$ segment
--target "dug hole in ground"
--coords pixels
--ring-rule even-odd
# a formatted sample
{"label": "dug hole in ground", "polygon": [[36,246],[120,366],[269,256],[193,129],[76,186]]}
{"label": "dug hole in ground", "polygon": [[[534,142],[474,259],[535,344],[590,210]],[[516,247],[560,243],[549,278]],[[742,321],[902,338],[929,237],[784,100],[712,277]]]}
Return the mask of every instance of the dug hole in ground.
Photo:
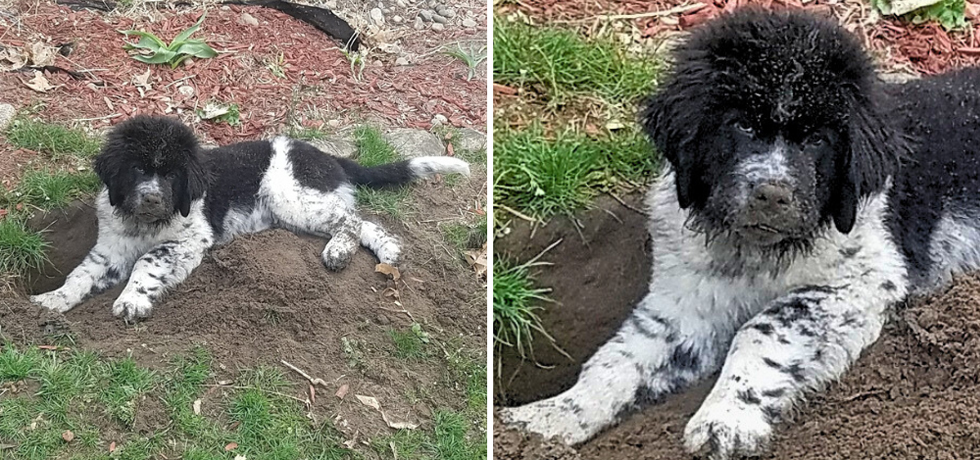
{"label": "dug hole in ground", "polygon": [[[972,459],[980,449],[980,276],[975,274],[958,278],[953,285],[940,294],[898,306],[881,337],[839,381],[810,397],[799,409],[793,419],[780,425],[766,459]],[[569,360],[547,345],[545,337],[535,336],[535,363],[521,359],[512,351],[501,356],[502,368],[494,370],[495,405],[512,406],[552,396],[573,386],[581,365],[615,332],[637,301],[646,293],[649,276],[649,240],[644,216],[607,198],[577,217],[582,229],[581,236],[568,219],[559,218],[531,234],[529,226],[518,221],[509,235],[495,240],[495,254],[506,254],[517,260],[529,260],[558,239],[563,241],[540,259],[555,264],[536,271],[538,285],[553,288],[554,304],[548,304],[541,316],[544,327],[573,359]],[[664,402],[640,410],[577,449],[508,428],[495,416],[493,441],[494,459],[580,460],[675,459],[691,458],[682,449],[682,431],[713,385],[714,376],[695,387],[667,398]],[[640,195],[624,200],[633,207],[642,206]]]}

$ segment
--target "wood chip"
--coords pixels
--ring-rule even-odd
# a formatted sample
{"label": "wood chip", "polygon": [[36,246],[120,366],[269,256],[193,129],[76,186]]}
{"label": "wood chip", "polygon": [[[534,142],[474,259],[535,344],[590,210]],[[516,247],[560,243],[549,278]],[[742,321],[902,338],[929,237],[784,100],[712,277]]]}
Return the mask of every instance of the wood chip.
{"label": "wood chip", "polygon": [[348,384],[344,384],[339,388],[335,394],[335,396],[342,400],[344,399],[349,390],[349,386]]}
{"label": "wood chip", "polygon": [[396,281],[400,279],[400,273],[397,267],[384,263],[380,263],[376,265],[375,272],[382,273],[391,276],[392,279]]}
{"label": "wood chip", "polygon": [[380,411],[380,405],[377,399],[371,396],[355,395],[358,400],[364,405]]}
{"label": "wood chip", "polygon": [[192,407],[195,415],[200,415],[201,413],[201,406],[202,402],[200,399],[196,399],[193,403]]}
{"label": "wood chip", "polygon": [[231,442],[224,447],[224,449],[226,452],[231,451],[237,448],[238,446],[238,444],[234,442]]}

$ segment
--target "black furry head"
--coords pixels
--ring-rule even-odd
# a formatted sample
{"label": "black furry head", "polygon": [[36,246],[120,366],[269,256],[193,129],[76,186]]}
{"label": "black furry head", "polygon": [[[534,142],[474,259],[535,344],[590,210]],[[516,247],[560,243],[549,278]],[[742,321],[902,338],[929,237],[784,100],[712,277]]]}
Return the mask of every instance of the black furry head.
{"label": "black furry head", "polygon": [[189,128],[177,120],[165,117],[137,116],[121,123],[110,131],[100,153],[94,160],[94,169],[107,188],[111,205],[119,212],[148,223],[169,221],[178,211],[185,218],[189,213],[192,202],[203,197],[209,183],[209,176],[202,158],[196,138]]}
{"label": "black furry head", "polygon": [[835,23],[798,11],[774,12],[747,7],[698,27],[676,51],[673,69],[656,94],[647,100],[640,117],[645,130],[673,168],[680,207],[692,210],[692,222],[709,234],[733,234],[746,244],[799,246],[832,222],[843,234],[853,229],[860,200],[883,189],[889,176],[895,172],[906,146],[882,108],[883,98],[871,61],[856,38]]}

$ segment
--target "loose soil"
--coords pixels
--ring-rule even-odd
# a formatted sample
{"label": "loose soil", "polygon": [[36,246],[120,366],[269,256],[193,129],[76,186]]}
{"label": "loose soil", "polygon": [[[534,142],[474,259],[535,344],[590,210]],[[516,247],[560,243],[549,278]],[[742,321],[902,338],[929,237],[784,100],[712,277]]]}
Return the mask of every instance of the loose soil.
{"label": "loose soil", "polygon": [[[111,304],[122,288],[117,288],[89,300],[64,315],[49,312],[29,304],[23,291],[0,298],[1,340],[42,345],[70,335],[75,347],[94,350],[107,357],[132,355],[140,364],[160,369],[176,354],[184,353],[195,344],[204,345],[214,358],[215,380],[234,378],[239,370],[265,365],[281,368],[297,383],[295,396],[304,399],[308,384],[279,363],[284,359],[315,377],[329,381],[332,388],[313,403],[313,413],[320,420],[329,419],[371,459],[373,454],[359,442],[392,433],[378,413],[357,402],[353,394],[375,396],[391,419],[421,423],[424,429],[431,428],[432,409],[463,410],[466,406],[465,384],[461,386],[443,358],[444,351],[459,351],[478,362],[486,359],[486,286],[457,253],[444,242],[436,224],[473,213],[465,204],[486,195],[486,179],[478,174],[452,187],[436,179],[412,185],[411,201],[414,210],[401,222],[363,212],[364,217],[382,225],[402,239],[404,257],[398,282],[374,271],[377,260],[366,250],[359,250],[350,265],[339,273],[326,270],[319,258],[325,240],[277,230],[239,238],[212,251],[190,277],[155,307],[151,318],[133,327],[110,315]],[[38,292],[62,285],[65,274],[77,264],[95,241],[96,223],[89,203],[78,203],[68,208],[35,218],[30,225],[46,229],[52,264],[27,278],[25,291]],[[389,330],[406,331],[415,320],[434,338],[427,350],[433,358],[414,362],[396,358]],[[159,407],[145,401],[137,407],[136,430],[153,431],[166,421]],[[343,353],[342,338],[358,342],[361,356],[355,359]],[[351,391],[343,401],[332,394],[346,383]],[[424,395],[419,402],[409,402],[408,393]]]}
{"label": "loose soil", "polygon": [[[842,379],[824,391],[812,395],[792,420],[780,426],[767,459],[973,459],[980,449],[980,273],[959,278],[945,293],[902,304],[880,338]],[[616,329],[645,290],[649,279],[649,262],[644,247],[648,237],[639,216],[615,202],[599,202],[597,210],[586,212],[578,220],[589,247],[572,227],[560,221],[538,230],[532,239],[520,223],[511,234],[495,241],[497,248],[524,260],[537,254],[541,245],[562,237],[564,241],[542,259],[555,264],[542,269],[538,277],[542,285],[555,287],[552,297],[557,301],[542,316],[545,327],[575,360],[571,362],[545,347],[542,337],[536,337],[538,366],[504,354],[495,385],[495,405],[508,406],[554,395],[572,386],[580,366]],[[609,460],[624,459],[689,459],[680,446],[684,426],[713,386],[713,378],[641,411],[576,449],[506,428],[495,418],[494,453],[497,459]],[[635,196],[625,201],[636,205],[640,198]]]}

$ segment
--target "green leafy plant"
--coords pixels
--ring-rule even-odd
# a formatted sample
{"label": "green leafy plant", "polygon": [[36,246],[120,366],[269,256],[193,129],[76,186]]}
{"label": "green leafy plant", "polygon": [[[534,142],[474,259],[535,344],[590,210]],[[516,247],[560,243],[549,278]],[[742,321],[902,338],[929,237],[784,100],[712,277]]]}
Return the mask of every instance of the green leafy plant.
{"label": "green leafy plant", "polygon": [[480,63],[487,59],[487,50],[485,46],[478,50],[474,47],[464,49],[461,44],[457,43],[457,48],[452,50],[446,51],[445,54],[456,58],[464,62],[468,67],[467,81],[470,81],[476,74],[477,68]]}
{"label": "green leafy plant", "polygon": [[[933,4],[922,7],[907,13],[902,14],[902,17],[910,21],[914,24],[920,24],[931,21],[936,21],[946,30],[960,29],[966,27],[968,23],[965,16],[966,8],[965,0],[941,0]],[[894,15],[896,12],[892,9],[892,4],[890,0],[871,0],[872,6],[879,12],[884,15]]]}
{"label": "green leafy plant", "polygon": [[229,104],[216,102],[210,102],[203,108],[196,111],[197,115],[203,120],[209,120],[215,122],[223,122],[233,126],[237,126],[241,124],[240,115],[240,110],[238,105],[234,103]]}
{"label": "green leafy plant", "polygon": [[194,25],[178,34],[169,45],[152,33],[136,30],[119,31],[128,37],[132,35],[140,37],[137,43],[126,43],[123,48],[128,51],[139,49],[138,53],[129,55],[134,59],[149,64],[169,64],[171,68],[175,68],[188,58],[193,57],[203,59],[217,57],[217,52],[202,40],[189,38],[192,34],[199,30],[206,15],[202,15]]}

